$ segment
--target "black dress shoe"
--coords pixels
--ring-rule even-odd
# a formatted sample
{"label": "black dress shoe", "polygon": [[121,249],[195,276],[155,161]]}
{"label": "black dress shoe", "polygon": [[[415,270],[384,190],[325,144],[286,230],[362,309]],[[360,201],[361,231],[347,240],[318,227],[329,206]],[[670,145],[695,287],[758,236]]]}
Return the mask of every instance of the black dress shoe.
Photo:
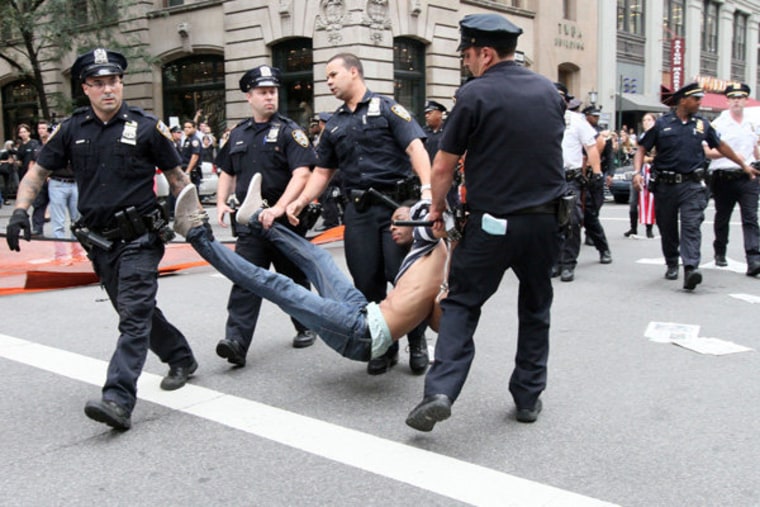
{"label": "black dress shoe", "polygon": [[669,265],[667,268],[665,275],[665,278],[669,280],[676,280],[678,279],[678,275],[679,269],[677,265],[673,266]]}
{"label": "black dress shoe", "polygon": [[194,358],[190,364],[182,366],[172,366],[167,374],[163,379],[160,385],[161,389],[169,391],[178,389],[184,386],[188,380],[197,369],[198,368],[198,364]]}
{"label": "black dress shoe", "polygon": [[451,409],[452,401],[446,394],[437,394],[427,397],[410,412],[406,420],[407,425],[417,430],[427,432],[431,431],[436,423],[448,419],[451,414]]}
{"label": "black dress shoe", "polygon": [[715,265],[719,267],[727,267],[728,265],[725,255],[717,254],[715,254],[714,261],[715,261]]}
{"label": "black dress shoe", "polygon": [[516,412],[516,417],[517,421],[525,423],[532,423],[537,420],[538,416],[542,409],[542,403],[541,399],[537,399],[536,403],[532,409],[522,408],[518,408]]}
{"label": "black dress shoe", "polygon": [[556,277],[560,276],[561,272],[561,268],[557,265],[553,266],[552,265],[551,276],[552,278],[556,278]]}
{"label": "black dress shoe", "polygon": [[754,277],[759,274],[760,274],[760,261],[755,260],[757,261],[752,261],[748,262],[748,266],[746,274],[747,276]]}
{"label": "black dress shoe", "polygon": [[292,342],[292,346],[295,348],[305,348],[313,345],[316,339],[316,335],[313,331],[309,330],[305,330],[305,331],[297,333]]}
{"label": "black dress shoe", "polygon": [[607,251],[601,252],[600,255],[600,263],[603,264],[608,264],[612,263],[612,260],[611,253],[608,249]]}
{"label": "black dress shoe", "polygon": [[637,234],[637,230],[633,228],[630,229],[624,233],[625,238],[626,237],[630,237],[631,235],[635,235]]}
{"label": "black dress shoe", "polygon": [[410,340],[409,347],[409,364],[411,371],[415,374],[421,374],[425,372],[429,363],[429,357],[426,337],[422,335],[419,340]]}
{"label": "black dress shoe", "polygon": [[229,363],[242,367],[246,365],[246,354],[242,346],[233,340],[222,339],[218,343],[216,349],[217,356],[227,359]]}
{"label": "black dress shoe", "polygon": [[653,227],[652,225],[647,225],[646,228],[646,237],[651,239],[654,238]]}
{"label": "black dress shoe", "polygon": [[566,268],[562,270],[560,278],[562,282],[570,282],[574,280],[574,269],[570,268]]}
{"label": "black dress shoe", "polygon": [[702,282],[702,276],[699,270],[695,268],[685,268],[684,281],[683,288],[686,290],[693,290],[696,286]]}
{"label": "black dress shoe", "polygon": [[110,400],[89,400],[86,404],[84,409],[86,416],[95,421],[103,423],[117,430],[124,431],[130,429],[131,425],[130,413],[125,408]]}
{"label": "black dress shoe", "polygon": [[386,373],[388,370],[398,362],[399,352],[398,342],[395,342],[383,355],[368,362],[367,369],[367,373],[370,375],[377,375]]}
{"label": "black dress shoe", "polygon": [[587,235],[586,235],[584,244],[588,246],[594,246],[594,243],[591,237]]}

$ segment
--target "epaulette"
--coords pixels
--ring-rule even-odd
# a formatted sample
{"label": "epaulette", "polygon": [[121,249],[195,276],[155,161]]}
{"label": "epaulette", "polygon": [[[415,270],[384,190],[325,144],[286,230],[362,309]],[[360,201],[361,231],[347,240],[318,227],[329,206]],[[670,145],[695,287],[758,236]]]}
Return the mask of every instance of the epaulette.
{"label": "epaulette", "polygon": [[246,127],[251,121],[251,119],[249,117],[238,122],[232,129],[233,130],[237,129],[238,128],[246,128]]}
{"label": "epaulette", "polygon": [[72,117],[78,115],[83,114],[89,110],[89,106],[81,106],[83,107],[76,108],[72,113]]}
{"label": "epaulette", "polygon": [[150,119],[158,121],[158,117],[145,111],[141,108],[138,106],[128,106],[127,109],[131,112],[142,116]]}

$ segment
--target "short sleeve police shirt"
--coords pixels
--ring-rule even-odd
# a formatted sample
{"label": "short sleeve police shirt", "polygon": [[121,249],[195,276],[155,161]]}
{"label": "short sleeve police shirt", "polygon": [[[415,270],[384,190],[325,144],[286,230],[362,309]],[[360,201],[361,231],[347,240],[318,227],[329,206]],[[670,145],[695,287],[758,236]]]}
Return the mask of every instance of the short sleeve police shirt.
{"label": "short sleeve police shirt", "polygon": [[563,160],[565,169],[577,169],[582,167],[583,163],[583,151],[586,146],[595,144],[597,133],[595,129],[591,126],[582,114],[577,112],[569,110],[565,112],[565,130],[562,143]]}
{"label": "short sleeve police shirt", "polygon": [[[758,142],[758,137],[756,133],[755,125],[745,117],[741,123],[737,122],[731,115],[729,110],[724,110],[717,119],[713,121],[712,125],[719,134],[721,139],[731,147],[737,155],[743,157],[746,162],[750,163],[754,161],[754,149]],[[710,170],[723,170],[728,169],[741,170],[736,163],[726,157],[722,157],[717,159],[712,160],[709,166]]]}
{"label": "short sleeve police shirt", "polygon": [[197,136],[193,135],[185,138],[182,144],[181,150],[182,162],[182,167],[187,167],[193,155],[197,155],[200,157],[202,150],[202,145],[200,141]]}
{"label": "short sleeve police shirt", "polygon": [[657,119],[654,126],[643,134],[638,144],[648,151],[656,147],[654,166],[658,171],[666,171],[687,174],[702,167],[705,159],[702,143],[706,142],[711,148],[716,148],[721,144],[719,135],[706,119],[699,115],[693,115],[686,122],[681,121],[674,112],[670,112]]}
{"label": "short sleeve police shirt", "polygon": [[345,105],[341,106],[332,116],[326,125],[317,148],[319,166],[331,169],[341,169],[345,189],[360,189],[365,190],[371,187],[379,190],[393,187],[398,180],[409,177],[412,173],[411,163],[405,150],[414,139],[424,140],[426,136],[421,127],[405,108],[391,99],[368,90],[353,112]]}
{"label": "short sleeve police shirt", "polygon": [[316,154],[305,132],[296,124],[285,116],[275,115],[268,123],[256,123],[251,119],[241,122],[231,132],[229,138],[217,156],[216,165],[224,172],[236,178],[235,194],[241,202],[245,199],[248,186],[253,175],[259,171],[262,175],[262,197],[272,205],[280,198],[291,179],[292,171],[300,167],[312,168],[316,163]]}
{"label": "short sleeve police shirt", "polygon": [[153,186],[156,167],[163,170],[174,169],[180,165],[181,160],[173,144],[169,130],[160,120],[136,107],[128,107],[124,102],[118,113],[107,124],[100,121],[90,107],[79,109],[53,133],[38,155],[38,164],[47,169],[64,167],[70,162],[79,190],[78,207],[85,225],[93,229],[112,228],[114,212],[134,206],[140,214],[153,210],[156,202]]}

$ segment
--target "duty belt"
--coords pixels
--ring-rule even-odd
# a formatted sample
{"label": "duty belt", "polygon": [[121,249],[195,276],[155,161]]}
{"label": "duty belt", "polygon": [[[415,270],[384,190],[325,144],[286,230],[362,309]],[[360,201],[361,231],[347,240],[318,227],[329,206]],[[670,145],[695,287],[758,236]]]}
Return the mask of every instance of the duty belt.
{"label": "duty belt", "polygon": [[65,183],[75,183],[75,179],[72,177],[73,178],[55,176],[51,176],[50,179],[53,180]]}
{"label": "duty belt", "polygon": [[716,169],[711,173],[711,177],[715,180],[732,181],[745,178],[747,175],[741,170],[728,170]]}
{"label": "duty belt", "polygon": [[655,179],[658,183],[671,184],[678,184],[691,181],[696,182],[701,182],[704,178],[704,170],[699,169],[689,173],[680,173],[668,171],[655,171]]}
{"label": "duty belt", "polygon": [[580,168],[577,168],[573,169],[566,169],[565,172],[566,181],[572,181],[582,175],[582,169]]}
{"label": "duty belt", "polygon": [[539,214],[550,214],[554,215],[557,214],[558,208],[558,200],[554,200],[540,205],[525,208],[514,211],[509,215],[516,215]]}

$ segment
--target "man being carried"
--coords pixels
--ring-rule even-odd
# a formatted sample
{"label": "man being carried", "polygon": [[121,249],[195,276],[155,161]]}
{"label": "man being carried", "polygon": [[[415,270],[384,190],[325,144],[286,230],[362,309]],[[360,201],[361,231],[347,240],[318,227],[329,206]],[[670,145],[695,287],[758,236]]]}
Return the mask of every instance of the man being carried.
{"label": "man being carried", "polygon": [[[197,252],[221,273],[235,283],[262,298],[269,300],[317,333],[325,343],[345,357],[365,362],[383,355],[393,343],[426,320],[435,331],[441,310],[437,303],[445,294],[444,284],[448,243],[433,236],[431,228],[418,226],[413,232],[391,225],[393,240],[401,245],[413,243],[410,251],[404,260],[395,281],[395,286],[380,303],[370,302],[349,280],[334,262],[330,254],[276,222],[267,229],[260,221],[261,196],[261,176],[258,172],[252,179],[245,200],[237,212],[237,220],[265,238],[285,256],[301,268],[318,293],[313,292],[297,284],[287,277],[249,263],[214,239],[205,214],[199,202],[195,187],[187,186],[178,198],[175,213],[175,231],[186,238]],[[400,207],[394,212],[393,221],[409,219],[410,208]]]}

